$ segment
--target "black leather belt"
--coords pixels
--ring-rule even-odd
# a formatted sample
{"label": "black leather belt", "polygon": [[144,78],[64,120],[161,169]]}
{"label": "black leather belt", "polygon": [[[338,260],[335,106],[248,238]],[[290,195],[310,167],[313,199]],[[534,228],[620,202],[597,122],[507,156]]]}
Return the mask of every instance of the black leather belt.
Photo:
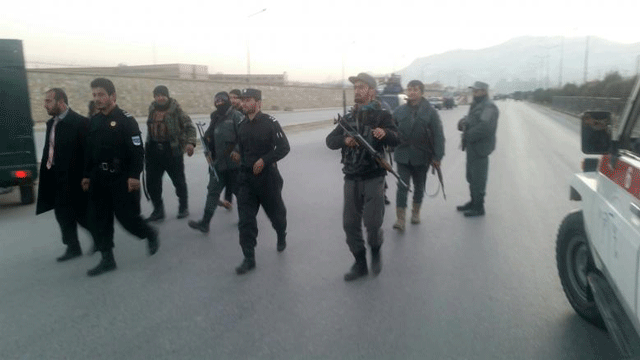
{"label": "black leather belt", "polygon": [[154,148],[158,151],[162,151],[169,148],[170,147],[170,143],[167,141],[168,142],[164,142],[150,141],[148,144],[148,146],[150,146]]}

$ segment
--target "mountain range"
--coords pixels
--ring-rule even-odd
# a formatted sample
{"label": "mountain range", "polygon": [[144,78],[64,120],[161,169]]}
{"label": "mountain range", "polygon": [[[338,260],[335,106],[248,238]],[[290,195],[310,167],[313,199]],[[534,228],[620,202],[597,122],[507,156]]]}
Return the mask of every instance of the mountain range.
{"label": "mountain range", "polygon": [[408,66],[399,71],[404,85],[413,79],[419,79],[426,83],[439,82],[444,85],[459,88],[469,86],[475,81],[483,81],[489,84],[493,92],[508,93],[515,91],[527,91],[539,88],[552,88],[569,83],[579,84],[584,83],[585,73],[585,55],[588,43],[587,81],[602,79],[609,72],[618,71],[623,77],[634,76],[640,69],[640,43],[623,44],[592,36],[571,38],[557,37],[527,37],[515,38],[496,46],[477,50],[455,50],[416,59]]}

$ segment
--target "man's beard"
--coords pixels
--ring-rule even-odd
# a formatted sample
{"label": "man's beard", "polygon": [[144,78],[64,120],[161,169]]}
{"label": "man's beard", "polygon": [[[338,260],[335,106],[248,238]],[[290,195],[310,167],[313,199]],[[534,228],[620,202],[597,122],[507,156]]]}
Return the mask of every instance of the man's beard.
{"label": "man's beard", "polygon": [[473,96],[473,102],[477,103],[482,101],[488,96],[486,95],[481,95],[479,96]]}
{"label": "man's beard", "polygon": [[57,107],[54,108],[50,110],[47,110],[48,115],[53,116],[57,116],[61,114],[61,112],[59,108]]}

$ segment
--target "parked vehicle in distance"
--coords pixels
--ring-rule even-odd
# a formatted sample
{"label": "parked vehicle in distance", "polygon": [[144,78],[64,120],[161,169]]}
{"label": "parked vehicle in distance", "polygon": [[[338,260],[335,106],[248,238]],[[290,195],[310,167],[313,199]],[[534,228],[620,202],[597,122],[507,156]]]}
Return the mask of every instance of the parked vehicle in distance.
{"label": "parked vehicle in distance", "polygon": [[391,112],[400,106],[406,103],[407,96],[403,93],[403,89],[401,83],[401,76],[396,74],[391,74],[389,78],[384,82],[380,84],[381,90],[379,90],[380,96],[379,94],[378,99],[383,103],[383,107],[389,107],[386,109]]}
{"label": "parked vehicle in distance", "polygon": [[438,110],[442,110],[443,108],[443,101],[438,97],[430,97],[427,99],[429,102],[434,108]]}
{"label": "parked vehicle in distance", "polygon": [[34,203],[35,198],[34,183],[38,175],[36,154],[33,133],[33,121],[31,116],[29,96],[24,61],[22,44],[21,40],[14,40],[0,39],[0,105],[0,156],[0,188],[6,188],[1,192],[8,192],[10,187],[19,186],[21,203],[26,204]]}
{"label": "parked vehicle in distance", "polygon": [[443,100],[443,107],[446,109],[451,109],[457,106],[455,99],[453,96],[444,96],[442,102]]}
{"label": "parked vehicle in distance", "polygon": [[578,314],[588,321],[600,327],[606,327],[624,358],[640,358],[640,279],[638,275],[640,270],[640,79],[636,84],[617,125],[612,123],[612,113],[604,111],[586,111],[581,118],[581,145],[583,154],[597,154],[600,158],[586,158],[583,164],[584,172],[575,174],[570,182],[570,200],[581,201],[581,207],[567,215],[560,225],[556,241],[556,256],[557,268],[563,289],[570,304]]}

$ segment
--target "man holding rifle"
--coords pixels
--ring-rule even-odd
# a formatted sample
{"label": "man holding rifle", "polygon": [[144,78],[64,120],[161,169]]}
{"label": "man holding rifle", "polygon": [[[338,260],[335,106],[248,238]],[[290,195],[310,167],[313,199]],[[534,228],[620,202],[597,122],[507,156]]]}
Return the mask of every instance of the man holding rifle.
{"label": "man holding rifle", "polygon": [[210,221],[216,210],[222,189],[226,187],[235,193],[236,176],[239,165],[235,162],[231,160],[231,156],[237,143],[237,130],[239,122],[242,120],[243,116],[233,108],[228,93],[224,92],[220,92],[215,95],[214,102],[216,109],[210,116],[211,122],[207,130],[204,134],[204,140],[210,153],[210,157],[213,161],[210,167],[210,177],[207,195],[203,217],[200,221],[189,221],[188,226],[204,233],[208,233]]}
{"label": "man holding rifle", "polygon": [[[384,186],[387,170],[392,170],[381,155],[384,145],[393,146],[398,144],[397,130],[390,113],[383,110],[380,103],[374,100],[376,96],[376,80],[366,73],[361,73],[357,76],[348,78],[354,85],[355,106],[326,138],[326,145],[333,150],[341,149],[343,169],[345,176],[344,193],[343,226],[347,239],[347,244],[355,258],[355,262],[349,271],[344,276],[345,281],[351,281],[367,275],[368,269],[366,258],[366,249],[362,231],[362,222],[367,230],[367,241],[371,249],[371,270],[376,276],[381,270],[381,256],[380,251],[383,240],[382,224],[384,216]],[[373,148],[378,154],[372,154],[367,148]]]}
{"label": "man holding rifle", "polygon": [[[416,224],[420,223],[420,208],[424,193],[428,169],[431,164],[437,170],[444,155],[444,146],[445,140],[441,121],[437,112],[423,96],[424,90],[424,84],[418,80],[413,80],[408,83],[407,89],[408,103],[397,108],[392,116],[398,125],[398,129],[402,142],[395,150],[395,158],[399,175],[404,182],[409,183],[413,178],[414,190],[411,223]],[[397,220],[393,228],[400,231],[405,231],[405,216],[407,204],[407,188],[398,185],[396,197],[396,204]]]}

